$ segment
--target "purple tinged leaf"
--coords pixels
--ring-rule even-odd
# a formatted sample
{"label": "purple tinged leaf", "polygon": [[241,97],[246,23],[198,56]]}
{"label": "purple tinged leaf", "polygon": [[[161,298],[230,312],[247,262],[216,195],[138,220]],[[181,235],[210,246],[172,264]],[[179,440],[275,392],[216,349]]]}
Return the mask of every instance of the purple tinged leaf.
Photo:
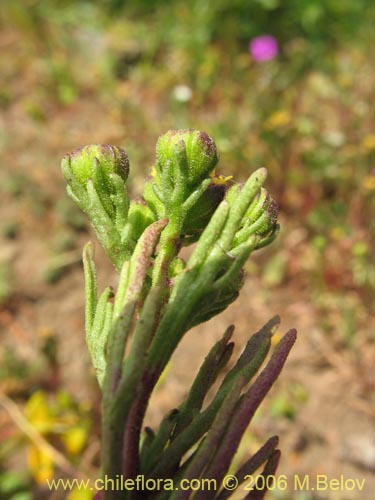
{"label": "purple tinged leaf", "polygon": [[[170,445],[160,457],[157,465],[151,472],[152,477],[160,477],[165,471],[179,463],[182,457],[209,429],[214,419],[226,396],[231,390],[234,382],[238,376],[244,376],[247,383],[258,370],[267,355],[270,345],[270,335],[279,320],[276,316],[256,334],[252,336],[243,354],[243,357],[239,367],[236,365],[227,375],[223,381],[214,399],[203,412],[196,416],[190,424],[172,441]],[[243,367],[240,365],[246,361]]]}
{"label": "purple tinged leaf", "polygon": [[[184,479],[190,480],[201,477],[212,455],[218,447],[220,442],[231,419],[241,391],[246,382],[245,377],[239,377],[232,389],[227,395],[219,411],[216,416],[212,425],[206,436],[200,445],[197,453],[184,474]],[[202,490],[193,497],[197,500],[204,500],[212,498],[216,495],[215,491],[208,492]],[[188,490],[181,490],[171,497],[174,500],[187,500],[192,492]]]}
{"label": "purple tinged leaf", "polygon": [[283,367],[289,353],[296,339],[296,330],[293,329],[286,333],[277,346],[271,358],[266,366],[250,388],[241,399],[237,409],[229,426],[226,434],[204,477],[215,479],[221,481],[228,469],[242,437],[255,412],[275,381],[279,375]]}
{"label": "purple tinged leaf", "polygon": [[[253,474],[270,456],[278,444],[279,440],[278,436],[273,436],[251,457],[242,465],[234,475],[238,480],[238,486],[245,480],[246,476]],[[216,498],[216,500],[225,500],[233,494],[233,490],[226,490],[224,488]]]}
{"label": "purple tinged leaf", "polygon": [[[150,265],[151,256],[158,241],[161,232],[168,222],[166,218],[153,223],[145,230],[137,244],[133,255],[131,259],[126,291],[123,304],[119,306],[122,312],[115,324],[109,337],[108,357],[112,372],[116,373],[116,380],[118,380],[117,371],[121,366],[125,350],[127,338],[135,311],[144,283],[147,271]],[[110,387],[115,390],[116,385],[112,383]]]}
{"label": "purple tinged leaf", "polygon": [[[281,454],[280,450],[275,450],[270,457],[267,462],[263,470],[261,475],[262,479],[259,478],[253,490],[248,493],[243,500],[263,500],[269,488],[272,487],[274,480],[275,473],[280,459]],[[268,476],[273,479],[267,481]]]}
{"label": "purple tinged leaf", "polygon": [[[270,346],[270,339],[272,335],[278,327],[280,323],[280,316],[275,316],[270,320],[256,333],[249,339],[244,350],[240,356],[237,362],[230,372],[226,376],[223,382],[223,387],[230,382],[242,371],[246,378],[247,383],[257,370],[267,354]],[[255,364],[251,363],[254,359],[259,357],[259,363]],[[264,341],[268,339],[268,343]],[[260,356],[260,351],[262,352]]]}
{"label": "purple tinged leaf", "polygon": [[225,365],[233,351],[233,344],[228,344],[229,339],[231,338],[235,327],[231,324],[227,329],[221,339],[215,344],[206,357],[190,390],[190,391],[181,409],[174,436],[176,435],[191,422],[194,411],[201,409],[205,397],[209,389],[215,381],[220,369]]}
{"label": "purple tinged leaf", "polygon": [[147,470],[154,466],[167,443],[170,438],[176,423],[179,413],[179,409],[173,409],[164,417],[162,421],[156,434],[153,435],[153,439],[146,453],[142,453],[140,460],[141,460],[141,469],[145,474]]}

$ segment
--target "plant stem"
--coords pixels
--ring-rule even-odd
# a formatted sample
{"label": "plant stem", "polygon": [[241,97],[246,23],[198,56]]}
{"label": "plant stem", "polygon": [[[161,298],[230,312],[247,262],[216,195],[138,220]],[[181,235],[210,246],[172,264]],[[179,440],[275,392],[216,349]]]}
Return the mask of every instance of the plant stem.
{"label": "plant stem", "polygon": [[172,261],[179,252],[181,241],[181,229],[182,223],[180,219],[175,218],[171,218],[168,224],[161,235],[160,242],[160,249],[156,258],[153,271],[152,281],[154,285],[164,282],[163,284],[167,285],[168,273],[169,267]]}

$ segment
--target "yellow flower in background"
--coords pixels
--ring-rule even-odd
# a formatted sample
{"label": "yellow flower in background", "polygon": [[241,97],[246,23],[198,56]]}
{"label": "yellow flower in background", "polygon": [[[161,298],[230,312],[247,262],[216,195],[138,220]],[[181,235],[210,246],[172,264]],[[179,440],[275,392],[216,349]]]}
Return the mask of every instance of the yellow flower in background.
{"label": "yellow flower in background", "polygon": [[363,188],[367,191],[375,191],[375,175],[365,176],[362,182],[362,184]]}
{"label": "yellow flower in background", "polygon": [[54,419],[48,404],[47,398],[45,393],[41,391],[37,391],[30,397],[26,404],[25,409],[25,415],[28,421],[42,434],[50,432],[52,430],[54,423]]}
{"label": "yellow flower in background", "polygon": [[69,493],[66,498],[68,500],[91,500],[94,498],[95,492],[88,490],[80,489],[76,488]]}
{"label": "yellow flower in background", "polygon": [[281,331],[279,329],[272,335],[271,339],[271,343],[272,347],[276,347],[280,341],[283,335]]}
{"label": "yellow flower in background", "polygon": [[[36,391],[29,399],[26,403],[24,411],[26,419],[36,432],[42,436],[48,441],[52,438],[64,446],[66,454],[76,456],[80,454],[86,445],[88,440],[88,436],[89,422],[84,414],[89,408],[86,403],[80,410],[75,404],[70,395],[62,391],[51,402],[47,397],[46,393],[42,391]],[[44,484],[47,479],[53,478],[55,469],[53,458],[48,449],[46,451],[43,445],[37,446],[33,443],[28,442],[27,447],[27,456],[30,470],[36,482]],[[87,496],[79,498],[92,498]]]}
{"label": "yellow flower in background", "polygon": [[365,149],[367,151],[371,151],[375,150],[375,134],[368,134],[368,135],[364,137],[361,144],[364,150]]}
{"label": "yellow flower in background", "polygon": [[27,459],[29,467],[33,477],[38,484],[45,484],[46,480],[53,479],[55,469],[53,460],[49,452],[41,449],[33,445],[29,445],[27,451]]}
{"label": "yellow flower in background", "polygon": [[81,426],[77,426],[67,430],[62,436],[61,439],[68,454],[73,455],[79,455],[85,446],[87,442],[88,438],[88,433],[87,429]]}
{"label": "yellow flower in background", "polygon": [[281,110],[274,112],[265,122],[264,127],[268,130],[274,130],[287,126],[291,123],[291,117],[290,113],[286,110]]}

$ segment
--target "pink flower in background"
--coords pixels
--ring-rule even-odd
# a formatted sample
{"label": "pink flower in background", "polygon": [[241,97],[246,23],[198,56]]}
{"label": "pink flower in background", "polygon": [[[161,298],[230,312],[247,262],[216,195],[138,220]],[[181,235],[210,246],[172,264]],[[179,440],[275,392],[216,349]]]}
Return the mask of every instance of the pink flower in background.
{"label": "pink flower in background", "polygon": [[253,59],[257,62],[267,61],[273,59],[277,56],[278,52],[278,43],[275,37],[268,35],[262,35],[252,39],[249,44],[249,51]]}

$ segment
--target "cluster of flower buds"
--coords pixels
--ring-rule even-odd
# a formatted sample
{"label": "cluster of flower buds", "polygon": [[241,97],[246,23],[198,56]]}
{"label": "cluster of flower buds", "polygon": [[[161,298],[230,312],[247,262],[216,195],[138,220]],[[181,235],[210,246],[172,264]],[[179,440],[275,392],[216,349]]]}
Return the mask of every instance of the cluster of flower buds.
{"label": "cluster of flower buds", "polygon": [[[129,202],[125,185],[129,172],[128,156],[122,148],[108,145],[92,145],[81,148],[65,156],[62,162],[62,169],[68,184],[68,194],[88,215],[100,241],[112,261],[118,269],[130,258],[137,242],[144,230],[155,221],[168,218],[168,228],[177,246],[186,245],[198,240],[204,231],[212,225],[211,220],[218,209],[224,202],[221,212],[228,210],[231,214],[225,224],[225,234],[232,234],[230,245],[222,242],[217,232],[218,244],[225,248],[225,252],[241,253],[242,247],[252,241],[251,249],[260,248],[273,240],[277,233],[277,205],[263,186],[266,176],[266,169],[260,169],[253,174],[250,189],[235,183],[228,189],[227,179],[216,176],[215,167],[218,161],[218,154],[214,140],[204,132],[193,130],[171,130],[158,139],[156,147],[156,162],[144,189],[144,201]],[[223,293],[226,298],[230,295],[234,299],[242,280],[234,280],[238,284],[235,291],[230,283],[230,293]],[[241,217],[235,217],[240,209]],[[223,303],[222,295],[218,300]]]}

